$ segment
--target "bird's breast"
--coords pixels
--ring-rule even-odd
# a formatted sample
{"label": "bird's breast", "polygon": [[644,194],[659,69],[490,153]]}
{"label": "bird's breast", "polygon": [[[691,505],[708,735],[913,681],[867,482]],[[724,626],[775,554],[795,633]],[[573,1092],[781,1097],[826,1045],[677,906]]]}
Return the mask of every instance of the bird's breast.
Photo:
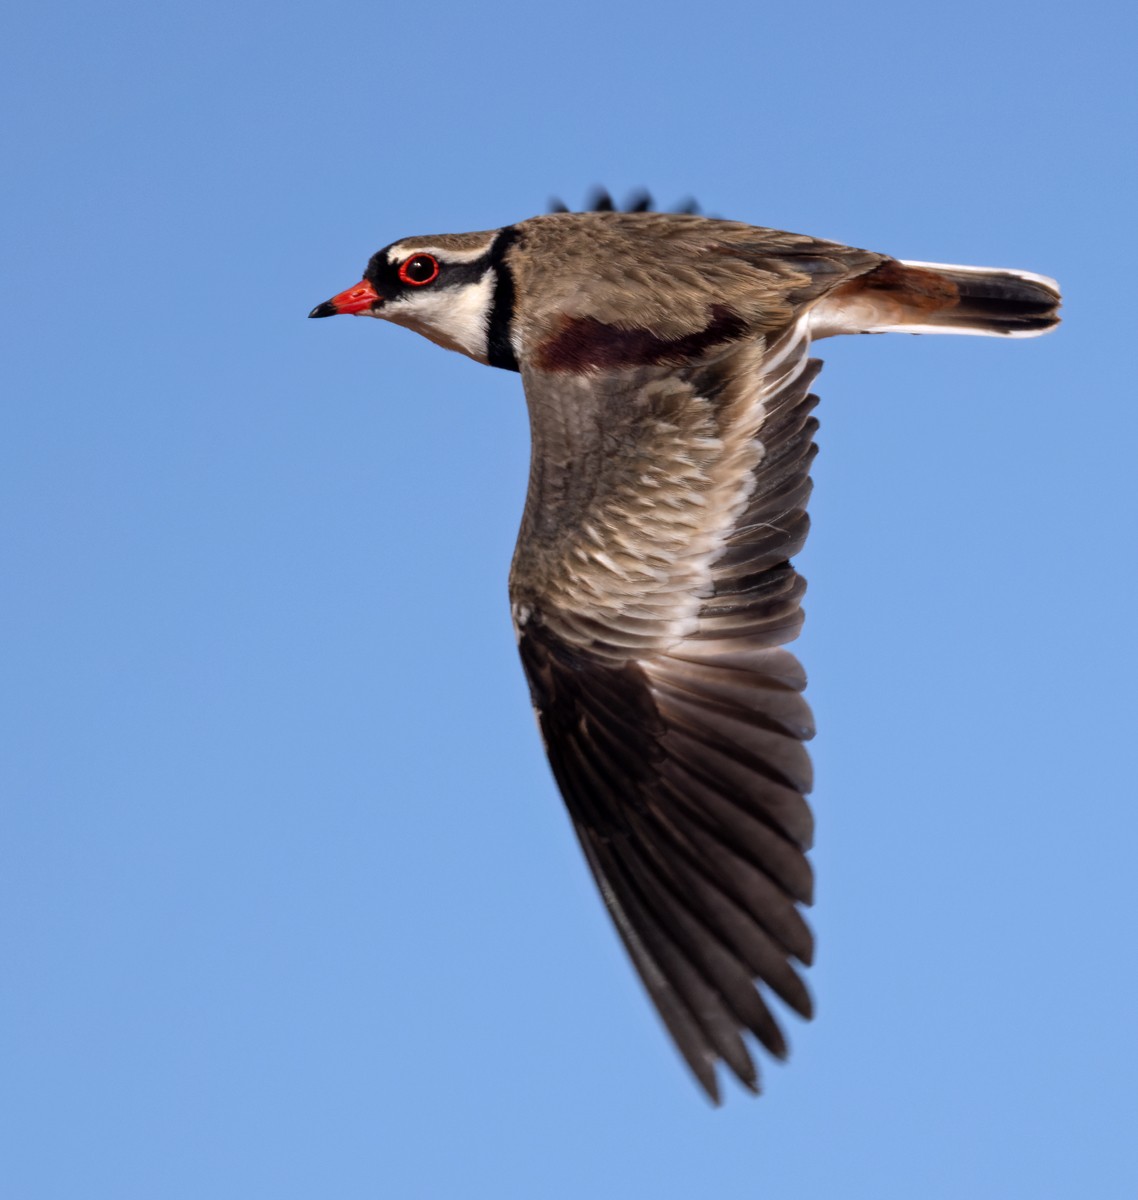
{"label": "bird's breast", "polygon": [[601,321],[593,317],[563,315],[555,321],[552,330],[537,343],[533,355],[533,363],[539,370],[555,373],[582,373],[599,370],[618,370],[649,366],[675,365],[698,356],[715,347],[745,337],[748,331],[746,320],[725,306],[713,305],[704,324],[684,334],[664,336],[649,328]]}

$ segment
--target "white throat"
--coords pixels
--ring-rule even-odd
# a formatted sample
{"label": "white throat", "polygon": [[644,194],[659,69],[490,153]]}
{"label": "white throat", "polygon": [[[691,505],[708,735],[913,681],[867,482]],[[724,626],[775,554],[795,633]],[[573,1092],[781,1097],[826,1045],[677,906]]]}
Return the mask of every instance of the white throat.
{"label": "white throat", "polygon": [[444,288],[434,291],[428,288],[407,294],[381,308],[376,315],[414,330],[439,345],[465,354],[481,362],[486,363],[488,329],[496,282],[496,272],[488,269],[478,281],[455,288]]}

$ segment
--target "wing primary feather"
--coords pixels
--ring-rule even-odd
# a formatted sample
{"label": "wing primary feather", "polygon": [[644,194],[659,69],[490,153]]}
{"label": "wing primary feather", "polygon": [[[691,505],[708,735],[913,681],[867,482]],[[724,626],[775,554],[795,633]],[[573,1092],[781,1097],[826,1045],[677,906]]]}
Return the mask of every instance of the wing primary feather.
{"label": "wing primary feather", "polygon": [[765,729],[726,713],[711,714],[703,707],[677,695],[672,695],[667,704],[670,730],[698,744],[792,794],[805,806],[801,796],[812,789],[812,773],[807,752],[799,739]]}
{"label": "wing primary feather", "polygon": [[594,846],[582,830],[578,829],[578,839],[606,907],[647,991],[681,1055],[706,1093],[714,1104],[720,1104],[720,1094],[715,1071],[716,1054],[701,1026],[644,943],[607,878]]}
{"label": "wing primary feather", "polygon": [[[723,1058],[745,1081],[750,1060],[725,1005],[678,948],[628,876],[626,862],[629,835],[625,830],[603,834],[586,822],[578,830],[593,853],[589,857],[617,905],[608,905],[615,916],[618,909],[623,919],[622,934],[627,945],[634,940],[640,951],[639,969],[647,961],[653,965],[652,978],[664,978],[702,1034],[705,1053]],[[572,810],[575,801],[598,785],[597,778],[580,757],[570,756],[562,761],[564,788]],[[713,1099],[717,1094],[707,1083],[706,1072],[696,1065],[701,1058],[697,1044],[680,1048]],[[642,977],[648,986],[649,978],[641,968]]]}
{"label": "wing primary feather", "polygon": [[686,806],[690,816],[700,821],[703,828],[730,847],[740,860],[775,882],[780,890],[796,902],[806,905],[813,903],[813,873],[801,846],[793,840],[767,815],[753,797],[742,798],[730,788],[710,781],[676,760],[668,760],[665,773],[665,791]]}
{"label": "wing primary feather", "polygon": [[653,913],[660,910],[675,918],[674,907],[663,901],[659,893],[645,895],[643,876],[638,887],[627,857],[619,857],[612,853],[611,847],[603,847],[599,856],[606,876],[618,894],[636,929],[651,948],[657,963],[684,1001],[716,1054],[725,1061],[740,1080],[754,1090],[757,1085],[757,1071],[739,1032],[739,1023],[715,987],[711,985],[689,956],[690,948],[676,942],[683,937],[683,927],[674,922],[667,929]]}
{"label": "wing primary feather", "polygon": [[677,871],[680,886],[673,888],[674,900],[689,913],[689,923],[698,921],[703,933],[694,938],[691,954],[698,955],[703,944],[718,945],[724,955],[730,950],[733,976],[720,984],[740,1019],[762,1039],[762,1030],[751,1025],[753,1020],[764,1023],[750,997],[758,997],[753,981],[757,977],[801,1016],[808,1018],[812,1015],[812,1001],[804,984],[787,960],[787,953],[747,909],[737,904],[713,873],[693,855],[677,845],[676,849],[686,860],[684,869]]}
{"label": "wing primary feather", "polygon": [[[813,936],[797,907],[793,896],[766,870],[755,866],[730,837],[730,826],[715,828],[711,822],[694,814],[674,785],[668,784],[662,790],[658,804],[661,814],[674,814],[671,825],[684,829],[682,838],[670,835],[676,851],[688,861],[691,868],[700,872],[707,885],[716,889],[747,914],[748,918],[779,944],[783,955],[790,955],[808,966],[813,954]],[[806,862],[800,851],[795,851],[801,861]]]}
{"label": "wing primary feather", "polygon": [[610,212],[615,210],[615,204],[609,192],[603,187],[597,187],[592,192],[589,207],[590,210],[596,212]]}
{"label": "wing primary feather", "polygon": [[[630,861],[646,857],[654,861],[659,879],[667,885],[674,901],[703,925],[707,937],[733,945],[749,992],[754,990],[752,980],[757,975],[803,1016],[810,1016],[810,998],[800,978],[787,961],[787,950],[779,946],[764,927],[762,918],[735,903],[716,870],[735,866],[726,854],[718,852],[711,863],[689,839],[678,835],[676,829],[661,821],[655,837],[638,837],[630,846],[620,844]],[[755,908],[766,915],[776,903],[787,903],[766,880],[766,895]],[[698,938],[688,950],[695,958],[701,952]],[[812,941],[806,932],[807,955]]]}
{"label": "wing primary feather", "polygon": [[733,1072],[749,1087],[757,1083],[757,1071],[738,1030],[744,1027],[756,1033],[766,1030],[761,999],[753,984],[751,973],[727,945],[715,923],[697,915],[688,897],[683,894],[683,882],[670,877],[669,865],[652,862],[652,844],[640,843],[621,854],[621,866],[650,911],[661,914],[661,925],[676,951],[727,1014],[730,1032],[717,1047]]}
{"label": "wing primary feather", "polygon": [[809,848],[812,838],[813,824],[808,805],[798,792],[763,773],[750,768],[680,729],[669,731],[669,758],[696,778],[713,787],[732,795],[749,800],[748,811],[788,838],[804,850]]}

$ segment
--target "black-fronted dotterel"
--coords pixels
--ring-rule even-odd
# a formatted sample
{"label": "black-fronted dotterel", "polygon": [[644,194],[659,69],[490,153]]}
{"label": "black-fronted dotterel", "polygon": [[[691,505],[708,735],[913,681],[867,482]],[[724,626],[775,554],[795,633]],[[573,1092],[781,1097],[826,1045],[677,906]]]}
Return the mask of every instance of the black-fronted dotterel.
{"label": "black-fronted dotterel", "polygon": [[748,1030],[775,1057],[785,1057],[786,1041],[766,1001],[771,993],[806,1018],[813,1007],[797,966],[810,964],[814,943],[800,909],[811,902],[811,765],[803,744],[814,732],[800,663],[783,647],[799,633],[804,582],[790,563],[806,538],[815,417],[813,340],[838,334],[893,331],[1031,337],[1055,327],[1060,294],[1053,280],[1027,272],[911,262],[815,238],[685,213],[654,213],[642,194],[623,213],[603,194],[592,213],[558,211],[487,232],[404,238],[373,255],[361,283],[313,309],[313,318],[348,313],[387,319],[483,363],[520,372],[530,413],[532,450],[529,490],[510,578],[512,609],[521,655],[553,772],[594,876],[626,948],[675,1043],[709,1096],[718,1100],[717,1062],[723,1060],[746,1087],[758,1090],[758,1074],[742,1035]]}

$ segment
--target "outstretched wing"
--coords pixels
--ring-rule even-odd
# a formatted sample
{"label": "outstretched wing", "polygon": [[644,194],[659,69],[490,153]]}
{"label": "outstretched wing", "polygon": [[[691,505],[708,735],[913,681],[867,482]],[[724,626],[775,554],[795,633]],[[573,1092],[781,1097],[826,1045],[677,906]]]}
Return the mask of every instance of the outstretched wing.
{"label": "outstretched wing", "polygon": [[715,1064],[722,1059],[746,1086],[758,1091],[758,1074],[741,1034],[748,1030],[776,1057],[786,1056],[786,1041],[766,1001],[770,992],[806,1018],[812,1002],[795,966],[811,962],[813,938],[798,908],[811,902],[810,761],[802,743],[814,733],[800,666],[782,646],[799,632],[804,583],[788,562],[805,541],[816,399],[808,390],[820,364],[810,358],[802,322],[771,342],[738,340],[692,359],[578,373],[522,369],[534,436],[530,488],[511,577],[511,597],[520,650],[551,765],[594,876],[631,958],[682,1055],[712,1099],[719,1100]]}

